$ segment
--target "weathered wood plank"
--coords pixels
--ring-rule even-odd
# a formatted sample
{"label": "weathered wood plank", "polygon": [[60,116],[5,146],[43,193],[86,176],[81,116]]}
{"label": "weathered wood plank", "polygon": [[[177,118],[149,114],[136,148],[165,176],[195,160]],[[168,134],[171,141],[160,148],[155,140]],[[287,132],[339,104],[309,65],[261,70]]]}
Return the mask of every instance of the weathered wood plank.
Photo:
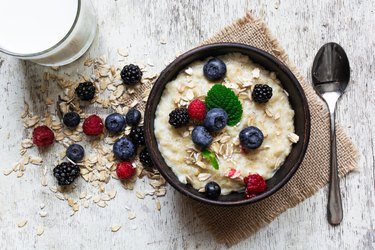
{"label": "weathered wood plank", "polygon": [[[375,102],[375,71],[374,62],[375,49],[374,1],[368,0],[340,1],[279,1],[201,0],[181,1],[166,0],[154,1],[150,0],[106,1],[92,0],[98,12],[99,35],[87,55],[95,56],[106,54],[111,63],[121,65],[117,60],[117,48],[128,48],[129,52],[128,62],[153,62],[156,71],[162,70],[165,62],[173,59],[177,51],[182,52],[196,45],[250,9],[257,15],[264,18],[289,55],[306,77],[310,77],[311,65],[316,52],[324,42],[335,41],[343,45],[350,59],[352,70],[352,80],[347,92],[340,101],[338,108],[338,120],[357,144],[361,155],[360,170],[344,179],[341,183],[343,192],[344,218],[342,225],[334,228],[328,225],[325,218],[326,188],[308,200],[284,213],[272,223],[247,240],[238,244],[237,248],[248,249],[375,249],[374,183],[375,117],[373,110]],[[140,200],[136,198],[133,191],[123,190],[117,185],[118,195],[105,210],[94,206],[81,210],[72,218],[67,204],[54,198],[48,190],[40,186],[41,169],[35,166],[28,169],[25,176],[19,181],[14,175],[6,177],[0,174],[0,246],[10,249],[53,248],[70,249],[98,249],[106,247],[132,249],[219,249],[225,246],[217,245],[195,216],[190,205],[181,202],[181,196],[169,187],[167,196],[161,199],[161,213],[155,210],[155,201],[150,199]],[[0,142],[1,170],[8,168],[18,157],[19,143],[24,136],[22,124],[18,117],[21,112],[24,99],[33,101],[32,109],[41,114],[44,110],[39,101],[45,97],[35,86],[41,83],[35,83],[46,69],[40,66],[3,56],[3,61],[0,65],[0,84],[4,90],[0,93]],[[74,77],[76,73],[84,71],[82,59],[60,70]],[[138,217],[129,222],[125,206],[132,207]],[[42,218],[38,215],[40,203],[46,203],[47,217]],[[44,224],[45,230],[42,236],[35,236],[38,224]],[[17,224],[23,217],[29,220],[24,228],[18,228]],[[110,227],[115,224],[123,225],[117,233],[112,233]],[[58,87],[51,85],[48,92],[53,96],[58,92]],[[167,45],[160,44],[160,38],[166,39]],[[138,181],[138,188],[148,184]],[[49,157],[55,156],[41,153]]]}

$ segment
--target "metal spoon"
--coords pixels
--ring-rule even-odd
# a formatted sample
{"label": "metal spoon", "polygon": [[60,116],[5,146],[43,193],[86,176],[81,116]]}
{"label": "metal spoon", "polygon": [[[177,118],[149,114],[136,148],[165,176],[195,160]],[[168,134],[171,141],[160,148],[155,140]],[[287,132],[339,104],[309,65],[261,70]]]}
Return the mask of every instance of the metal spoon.
{"label": "metal spoon", "polygon": [[337,160],[336,138],[335,123],[335,118],[336,102],[344,92],[348,84],[350,76],[350,68],[347,56],[343,48],[339,45],[335,43],[328,43],[322,46],[315,57],[312,69],[312,77],[314,88],[315,90],[326,103],[329,109],[330,115],[330,126],[331,132],[330,136],[331,148],[331,162],[330,175],[327,218],[331,225],[338,225],[342,221],[343,215],[338,173]]}

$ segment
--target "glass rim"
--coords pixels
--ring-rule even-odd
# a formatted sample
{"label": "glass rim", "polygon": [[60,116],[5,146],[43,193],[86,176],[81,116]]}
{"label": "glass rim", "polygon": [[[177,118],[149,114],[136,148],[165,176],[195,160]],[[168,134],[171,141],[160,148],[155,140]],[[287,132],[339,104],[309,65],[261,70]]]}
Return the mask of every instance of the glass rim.
{"label": "glass rim", "polygon": [[40,56],[49,52],[50,52],[59,46],[64,42],[67,40],[67,39],[72,33],[78,21],[81,9],[81,1],[83,0],[77,0],[78,2],[76,15],[73,23],[71,27],[67,33],[61,40],[51,47],[42,51],[34,53],[24,54],[17,53],[11,52],[7,50],[0,48],[0,52],[1,52],[8,55],[23,58],[29,58],[33,57]]}

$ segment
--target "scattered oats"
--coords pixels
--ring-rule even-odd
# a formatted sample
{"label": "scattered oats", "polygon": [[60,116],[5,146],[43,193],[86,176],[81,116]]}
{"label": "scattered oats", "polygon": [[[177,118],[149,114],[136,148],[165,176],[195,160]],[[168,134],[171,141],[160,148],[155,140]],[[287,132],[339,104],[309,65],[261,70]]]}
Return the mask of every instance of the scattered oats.
{"label": "scattered oats", "polygon": [[36,115],[30,118],[25,118],[24,122],[24,126],[27,128],[30,128],[35,126],[40,120],[39,116]]}
{"label": "scattered oats", "polygon": [[89,206],[89,201],[88,200],[84,200],[83,205],[84,208],[88,208]]}
{"label": "scattered oats", "polygon": [[299,136],[297,134],[293,133],[289,133],[288,135],[288,139],[293,143],[297,143],[299,140]]}
{"label": "scattered oats", "polygon": [[6,176],[7,176],[13,172],[13,168],[11,168],[3,170],[3,174]]}
{"label": "scattered oats", "polygon": [[125,49],[118,49],[117,51],[120,56],[127,57],[129,54],[127,50]]}
{"label": "scattered oats", "polygon": [[159,197],[164,196],[165,196],[166,192],[166,189],[165,188],[162,188],[158,189],[155,191],[155,195]]}
{"label": "scattered oats", "polygon": [[47,186],[48,184],[48,183],[47,179],[44,175],[41,180],[41,185],[43,186]]}
{"label": "scattered oats", "polygon": [[205,188],[203,187],[199,189],[198,192],[204,193],[205,192]]}
{"label": "scattered oats", "polygon": [[40,206],[41,209],[44,209],[45,208],[45,204],[43,203],[41,203]]}
{"label": "scattered oats", "polygon": [[121,226],[119,225],[114,225],[111,227],[111,231],[114,232],[116,232],[120,230]]}
{"label": "scattered oats", "polygon": [[22,139],[21,146],[24,148],[31,148],[33,145],[33,143],[31,139],[24,139],[23,141]]}
{"label": "scattered oats", "polygon": [[159,200],[157,200],[156,203],[156,208],[159,212],[161,209],[161,205]]}
{"label": "scattered oats", "polygon": [[114,189],[110,191],[109,190],[108,194],[111,199],[115,198],[115,197],[117,193],[118,192]]}
{"label": "scattered oats", "polygon": [[212,175],[208,173],[200,173],[198,176],[198,180],[202,182],[208,180]]}
{"label": "scattered oats", "polygon": [[258,68],[254,68],[256,69],[253,69],[252,73],[252,77],[255,78],[259,78],[260,76],[260,69]]}
{"label": "scattered oats", "polygon": [[27,149],[23,148],[21,149],[20,150],[20,155],[23,156],[27,151]]}
{"label": "scattered oats", "polygon": [[47,216],[47,212],[45,211],[40,211],[39,214],[41,217],[46,217]]}
{"label": "scattered oats", "polygon": [[132,211],[131,210],[128,214],[128,219],[131,220],[135,219],[136,218],[136,214]]}
{"label": "scattered oats", "polygon": [[280,118],[280,114],[278,113],[276,113],[274,117],[275,120],[278,120]]}
{"label": "scattered oats", "polygon": [[30,159],[30,163],[36,165],[41,165],[43,163],[43,159],[41,157],[35,156],[31,156]]}
{"label": "scattered oats", "polygon": [[284,92],[286,96],[289,96],[289,94],[284,88],[283,92]]}
{"label": "scattered oats", "polygon": [[54,193],[58,192],[57,191],[57,187],[55,186],[51,186],[49,187],[50,191],[52,191]]}
{"label": "scattered oats", "polygon": [[22,120],[24,118],[26,118],[26,117],[29,113],[29,107],[28,103],[24,102],[24,106],[23,111],[21,115]]}
{"label": "scattered oats", "polygon": [[93,198],[93,202],[96,203],[98,203],[100,200],[100,196],[99,195],[95,195]]}
{"label": "scattered oats", "polygon": [[24,174],[23,170],[22,172],[21,170],[19,173],[18,171],[17,178],[18,178],[22,177]]}
{"label": "scattered oats", "polygon": [[44,226],[43,225],[39,225],[37,228],[37,235],[40,236],[44,233]]}
{"label": "scattered oats", "polygon": [[98,203],[96,203],[99,207],[103,208],[107,206],[107,203],[104,201],[103,200],[99,201]]}
{"label": "scattered oats", "polygon": [[82,191],[79,196],[79,199],[83,199],[87,196],[87,192],[86,191]]}
{"label": "scattered oats", "polygon": [[22,159],[21,162],[20,168],[22,168],[22,165],[27,165],[30,161],[30,156],[27,154],[25,154]]}
{"label": "scattered oats", "polygon": [[146,198],[145,197],[145,194],[142,192],[137,191],[136,194],[137,198],[142,199]]}
{"label": "scattered oats", "polygon": [[59,193],[58,192],[55,196],[59,199],[61,200],[65,200],[65,198],[63,194]]}
{"label": "scattered oats", "polygon": [[160,43],[164,45],[167,43],[166,40],[166,38],[162,37],[160,39]]}
{"label": "scattered oats", "polygon": [[190,67],[186,69],[185,68],[185,72],[186,74],[191,76],[193,72],[193,69]]}
{"label": "scattered oats", "polygon": [[28,221],[25,219],[23,219],[19,221],[17,225],[20,229],[21,228],[24,227],[27,223]]}
{"label": "scattered oats", "polygon": [[112,199],[108,196],[110,195],[104,194],[101,198],[101,200],[105,201],[109,201]]}
{"label": "scattered oats", "polygon": [[93,64],[93,60],[90,58],[86,58],[85,63],[84,61],[84,66],[89,67]]}

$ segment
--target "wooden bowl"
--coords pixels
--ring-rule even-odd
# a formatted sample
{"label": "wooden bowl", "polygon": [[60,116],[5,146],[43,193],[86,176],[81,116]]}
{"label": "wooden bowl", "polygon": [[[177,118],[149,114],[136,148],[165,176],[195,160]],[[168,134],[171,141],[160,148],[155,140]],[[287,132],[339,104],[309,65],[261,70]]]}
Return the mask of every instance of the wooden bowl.
{"label": "wooden bowl", "polygon": [[[300,84],[296,78],[291,72],[283,63],[273,56],[264,51],[257,48],[242,44],[234,43],[217,43],[198,47],[187,52],[177,58],[163,70],[154,85],[150,93],[146,106],[144,118],[144,124],[146,144],[148,148],[153,162],[155,166],[166,180],[171,185],[183,194],[196,200],[207,204],[225,206],[229,206],[249,204],[259,201],[273,194],[289,181],[300,165],[305,154],[309,139],[310,131],[310,115],[307,100]],[[233,52],[238,52],[243,54],[249,56],[252,61],[262,66],[266,69],[276,73],[284,88],[289,94],[289,101],[295,112],[294,122],[296,134],[300,136],[299,142],[293,145],[291,152],[284,163],[271,179],[267,180],[267,190],[251,199],[244,199],[244,193],[232,193],[228,195],[222,195],[216,200],[207,199],[204,193],[200,193],[190,185],[181,183],[175,175],[172,170],[165,162],[158,148],[158,144],[154,134],[154,124],[155,112],[166,84],[175,78],[181,70],[183,70],[192,62],[210,57]]]}

